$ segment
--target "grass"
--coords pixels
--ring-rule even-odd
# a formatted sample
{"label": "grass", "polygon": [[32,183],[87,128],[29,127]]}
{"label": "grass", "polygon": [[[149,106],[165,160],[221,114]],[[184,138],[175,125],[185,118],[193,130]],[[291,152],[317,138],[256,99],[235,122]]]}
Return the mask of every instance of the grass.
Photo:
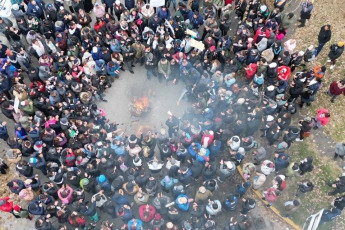
{"label": "grass", "polygon": [[[342,1],[338,0],[315,0],[311,19],[307,23],[306,27],[298,28],[292,38],[297,40],[297,46],[296,50],[304,50],[311,45],[318,46],[318,42],[317,38],[321,27],[326,24],[330,24],[331,26],[332,36],[331,41],[327,43],[315,61],[309,66],[312,68],[317,65],[326,65],[327,68],[326,75],[323,80],[323,86],[316,96],[316,100],[313,102],[312,114],[316,114],[316,110],[319,108],[323,108],[328,109],[331,115],[331,121],[325,128],[325,132],[331,135],[334,141],[343,141],[345,138],[345,115],[344,111],[345,97],[341,95],[336,99],[334,104],[330,103],[330,97],[324,94],[323,92],[328,90],[330,83],[335,80],[339,80],[344,78],[343,72],[345,60],[345,53],[337,60],[336,67],[332,70],[329,69],[330,65],[326,63],[328,59],[329,48],[331,44],[336,43],[339,41],[344,41],[344,26],[343,22],[345,18],[345,12],[341,5]],[[299,13],[295,12],[295,16],[299,17]]]}
{"label": "grass", "polygon": [[[300,178],[298,176],[287,179],[287,188],[283,192],[281,196],[274,205],[278,210],[283,211],[284,201],[296,199],[295,195],[297,190],[297,182],[307,178],[312,181],[314,185],[314,190],[306,194],[299,198],[301,201],[301,207],[292,215],[290,217],[295,223],[301,226],[305,223],[306,218],[323,208],[329,208],[334,198],[327,195],[331,189],[326,185],[325,181],[333,180],[341,174],[341,169],[334,161],[326,157],[321,157],[317,151],[311,147],[311,145],[306,142],[302,142],[300,143],[296,143],[290,147],[290,152],[291,160],[294,162],[298,162],[308,156],[313,156],[314,170]],[[330,223],[326,223],[321,229],[345,229],[345,221],[343,217],[339,217],[334,221]]]}

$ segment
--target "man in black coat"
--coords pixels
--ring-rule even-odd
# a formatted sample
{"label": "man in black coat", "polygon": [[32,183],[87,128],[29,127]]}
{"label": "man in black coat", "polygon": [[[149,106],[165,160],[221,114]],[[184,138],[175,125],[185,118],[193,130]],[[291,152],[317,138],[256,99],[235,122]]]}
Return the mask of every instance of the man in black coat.
{"label": "man in black coat", "polygon": [[319,46],[317,47],[317,51],[316,56],[320,53],[324,45],[329,41],[330,41],[332,32],[331,31],[331,26],[329,25],[325,25],[321,27],[318,37]]}

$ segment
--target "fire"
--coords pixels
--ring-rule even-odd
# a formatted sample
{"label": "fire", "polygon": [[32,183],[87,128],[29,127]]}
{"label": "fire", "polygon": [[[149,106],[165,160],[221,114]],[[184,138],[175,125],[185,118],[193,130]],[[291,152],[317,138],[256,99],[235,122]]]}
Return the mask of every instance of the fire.
{"label": "fire", "polygon": [[148,97],[143,97],[135,99],[134,100],[133,105],[135,109],[139,112],[140,112],[146,109],[149,105],[149,101]]}

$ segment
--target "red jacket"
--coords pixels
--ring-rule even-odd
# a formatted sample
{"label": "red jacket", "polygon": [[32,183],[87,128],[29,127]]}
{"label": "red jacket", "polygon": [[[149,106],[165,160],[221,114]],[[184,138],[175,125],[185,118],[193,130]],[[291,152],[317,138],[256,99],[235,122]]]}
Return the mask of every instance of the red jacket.
{"label": "red jacket", "polygon": [[154,217],[156,211],[154,207],[155,206],[149,205],[148,209],[148,213],[146,213],[146,207],[147,205],[144,204],[139,207],[139,215],[141,220],[145,222],[150,222]]}
{"label": "red jacket", "polygon": [[206,134],[203,135],[201,139],[201,144],[204,146],[207,142],[207,147],[211,145],[214,139],[214,133],[213,131],[209,131],[209,134],[206,135]]}
{"label": "red jacket", "polygon": [[252,63],[247,67],[245,68],[246,72],[246,76],[247,80],[252,80],[257,70],[257,65],[256,63]]}
{"label": "red jacket", "polygon": [[325,117],[324,114],[329,112],[328,111],[327,109],[319,109],[317,112],[317,120],[320,121],[321,125],[323,126],[327,124],[328,124],[328,123],[330,119],[330,117]]}
{"label": "red jacket", "polygon": [[12,201],[10,202],[7,201],[11,198],[7,197],[4,197],[6,198],[0,198],[0,201],[1,203],[4,202],[4,204],[0,205],[0,210],[4,212],[12,212],[13,208],[13,203]]}
{"label": "red jacket", "polygon": [[265,32],[265,36],[268,40],[270,37],[270,32],[267,28],[266,31],[262,31],[262,27],[261,27],[259,28],[258,28],[255,34],[254,39],[255,43],[259,42],[258,41],[259,34],[260,35],[264,35]]}
{"label": "red jacket", "polygon": [[[278,78],[279,80],[283,80],[288,81],[289,77],[290,77],[291,71],[290,67],[286,66],[279,66],[278,69]],[[284,73],[281,71],[284,69],[286,69],[286,72]]]}

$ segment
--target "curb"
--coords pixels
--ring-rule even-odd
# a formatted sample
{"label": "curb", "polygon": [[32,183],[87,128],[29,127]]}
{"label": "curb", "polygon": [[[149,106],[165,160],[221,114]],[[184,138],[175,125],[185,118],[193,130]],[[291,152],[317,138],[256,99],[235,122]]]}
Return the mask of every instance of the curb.
{"label": "curb", "polygon": [[[267,209],[270,209],[274,213],[283,221],[292,227],[293,229],[298,230],[302,230],[302,228],[296,224],[289,218],[281,216],[281,215],[278,209],[272,206]],[[262,196],[260,192],[251,188],[251,191],[256,195],[258,199],[266,205],[268,204],[268,202],[264,200],[261,199]],[[243,172],[241,167],[239,166],[237,166],[237,169],[242,178],[245,180],[243,176]]]}

